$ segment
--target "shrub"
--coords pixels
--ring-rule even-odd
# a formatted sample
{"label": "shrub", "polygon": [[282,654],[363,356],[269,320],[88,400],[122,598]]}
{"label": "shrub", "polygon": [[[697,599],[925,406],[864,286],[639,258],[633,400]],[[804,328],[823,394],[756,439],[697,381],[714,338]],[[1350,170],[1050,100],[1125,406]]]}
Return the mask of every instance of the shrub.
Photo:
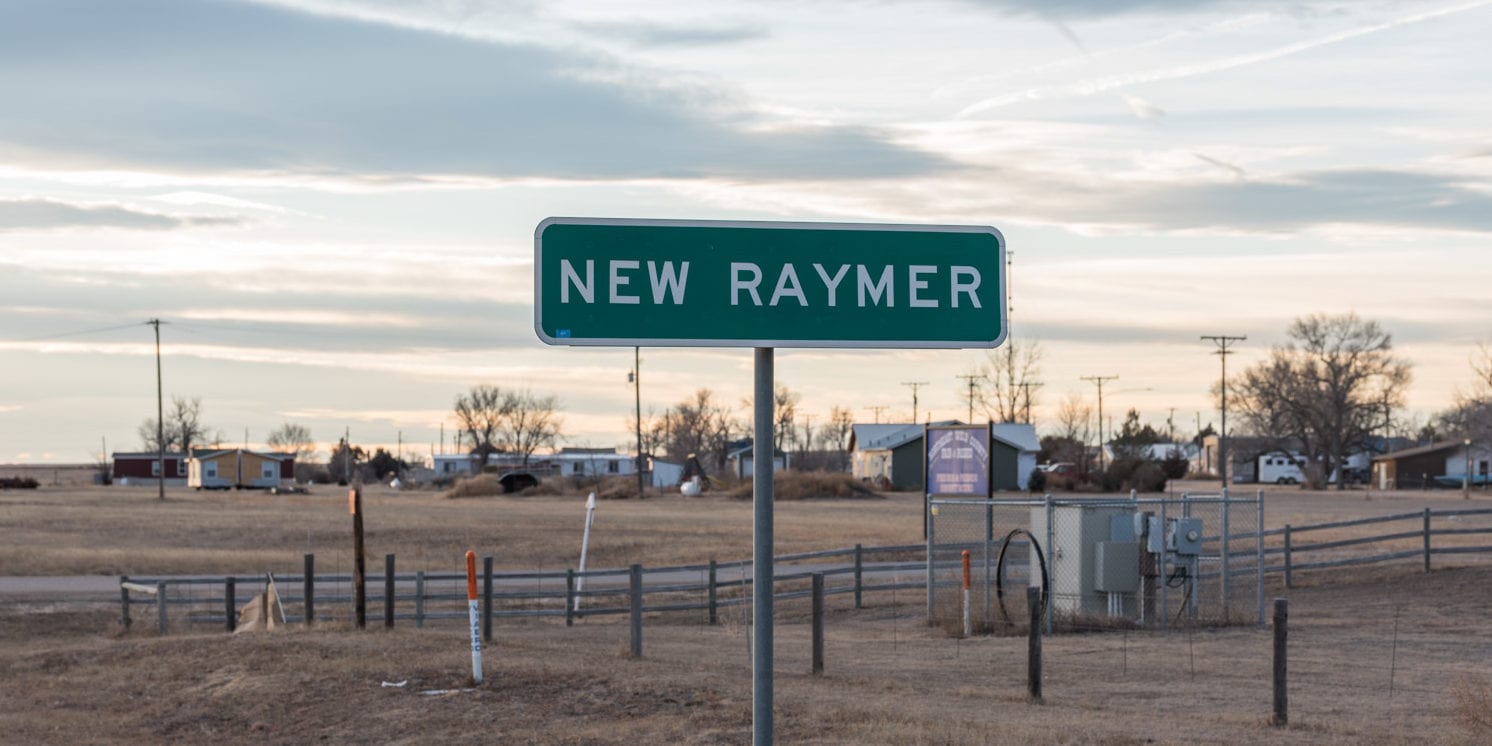
{"label": "shrub", "polygon": [[[788,471],[775,473],[774,482],[774,500],[825,498],[880,499],[881,496],[860,480],[845,472],[814,471],[810,472]],[[753,495],[753,485],[748,481],[730,490],[727,494],[734,499],[750,499]]]}
{"label": "shrub", "polygon": [[1047,473],[1039,468],[1035,468],[1031,473],[1028,479],[1028,490],[1032,492],[1041,492],[1046,489]]}
{"label": "shrub", "polygon": [[1103,474],[1103,490],[1109,492],[1135,490],[1139,492],[1159,492],[1165,489],[1167,476],[1161,465],[1151,460],[1138,458],[1120,458],[1111,463]]}
{"label": "shrub", "polygon": [[36,479],[28,477],[6,477],[0,479],[0,489],[37,489],[39,484]]}
{"label": "shrub", "polygon": [[481,474],[459,480],[441,496],[448,499],[475,497],[489,497],[501,495],[505,490],[494,474]]}

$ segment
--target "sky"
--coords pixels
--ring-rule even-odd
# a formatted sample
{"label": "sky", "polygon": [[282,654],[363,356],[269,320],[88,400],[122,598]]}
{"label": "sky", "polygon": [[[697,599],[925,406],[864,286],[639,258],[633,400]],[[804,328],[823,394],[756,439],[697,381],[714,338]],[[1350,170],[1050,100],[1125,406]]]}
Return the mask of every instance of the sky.
{"label": "sky", "polygon": [[[1492,46],[1492,2],[1234,2],[1227,0],[845,0],[684,3],[503,0],[9,1],[0,6],[0,463],[85,462],[142,446],[136,430],[156,409],[153,318],[159,318],[165,396],[200,397],[204,421],[227,442],[259,446],[281,422],[305,424],[322,447],[342,436],[419,456],[453,446],[453,400],[478,382],[559,397],[567,446],[629,447],[632,349],[547,347],[533,333],[533,229],[548,216],[915,223],[997,226],[1008,242],[1010,335],[1044,350],[1035,415],[1039,428],[1069,392],[1095,399],[1089,376],[1119,376],[1103,390],[1106,418],[1136,407],[1144,421],[1188,435],[1219,417],[1209,393],[1221,370],[1206,335],[1241,335],[1230,371],[1264,358],[1299,315],[1355,312],[1391,332],[1395,350],[1415,365],[1406,418],[1427,419],[1471,383],[1470,356],[1492,337]],[[963,380],[988,354],[981,350],[782,350],[775,371],[820,425],[836,405],[863,421],[910,421],[915,380],[920,418],[967,418]],[[750,349],[643,348],[640,376],[643,411],[660,412],[704,386],[746,419],[753,377]]]}

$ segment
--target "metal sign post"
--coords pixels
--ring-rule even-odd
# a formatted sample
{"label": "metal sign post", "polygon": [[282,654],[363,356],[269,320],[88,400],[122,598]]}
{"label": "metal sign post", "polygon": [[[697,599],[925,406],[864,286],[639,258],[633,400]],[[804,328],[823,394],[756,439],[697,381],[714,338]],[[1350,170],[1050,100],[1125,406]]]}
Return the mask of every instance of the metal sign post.
{"label": "metal sign post", "polygon": [[773,617],[774,601],[774,444],[773,440],[774,348],[764,347],[754,349],[754,403],[753,479],[754,526],[753,549],[753,602],[755,647],[753,654],[753,743],[757,746],[770,746],[773,742],[773,661],[774,639]]}
{"label": "metal sign post", "polygon": [[963,349],[996,347],[1008,336],[1004,237],[993,227],[787,222],[548,218],[535,231],[535,332],[546,344],[574,346],[664,346],[749,347],[754,349],[753,531],[753,743],[763,746],[773,743],[773,554],[774,444],[773,433],[774,353],[778,347]]}

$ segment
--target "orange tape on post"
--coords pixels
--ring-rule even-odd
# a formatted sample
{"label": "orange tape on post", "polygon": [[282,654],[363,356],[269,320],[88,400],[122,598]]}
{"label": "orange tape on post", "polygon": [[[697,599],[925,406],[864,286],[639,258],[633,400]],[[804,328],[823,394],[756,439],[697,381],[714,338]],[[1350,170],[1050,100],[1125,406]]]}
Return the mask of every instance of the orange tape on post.
{"label": "orange tape on post", "polygon": [[967,550],[962,550],[962,588],[967,591],[971,588],[971,579],[970,552]]}
{"label": "orange tape on post", "polygon": [[[476,601],[476,552],[467,551],[467,601]],[[968,571],[968,557],[964,557],[964,573],[967,577]],[[968,581],[966,576],[963,582],[967,585]],[[967,555],[968,551],[963,553]]]}

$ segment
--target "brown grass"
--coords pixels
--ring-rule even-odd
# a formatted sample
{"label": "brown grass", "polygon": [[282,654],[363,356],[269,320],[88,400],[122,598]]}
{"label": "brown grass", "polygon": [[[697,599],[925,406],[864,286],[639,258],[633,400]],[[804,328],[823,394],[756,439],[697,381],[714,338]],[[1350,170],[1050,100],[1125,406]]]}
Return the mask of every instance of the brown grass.
{"label": "brown grass", "polygon": [[1452,691],[1457,719],[1467,730],[1487,738],[1492,738],[1492,684],[1485,677],[1467,677],[1459,681]]}
{"label": "brown grass", "polygon": [[[789,471],[776,474],[773,487],[774,499],[779,501],[828,498],[847,499],[879,499],[883,497],[860,480],[847,473],[818,471],[812,472]],[[726,494],[735,499],[749,499],[753,497],[753,485],[748,481],[733,488]]]}
{"label": "brown grass", "polygon": [[[1485,744],[1485,711],[1485,662],[1492,649],[1486,594],[1463,592],[1492,583],[1492,569],[1387,576],[1294,592],[1291,597],[1291,728],[1268,727],[1270,633],[1259,629],[1204,630],[1167,635],[1141,632],[1054,636],[1046,640],[1045,704],[1024,701],[1024,638],[950,639],[920,621],[920,596],[878,597],[858,612],[843,595],[829,599],[826,674],[807,675],[809,635],[800,604],[784,603],[776,631],[776,728],[781,743],[863,744],[1282,743]],[[513,743],[746,743],[750,740],[751,662],[747,619],[741,609],[728,609],[723,624],[711,628],[686,615],[648,615],[642,660],[628,659],[626,618],[587,618],[568,629],[559,621],[498,620],[495,643],[484,648],[486,681],[474,691],[429,697],[419,691],[470,686],[464,624],[454,621],[357,632],[340,623],[232,636],[202,628],[160,639],[143,623],[122,634],[111,610],[28,609],[0,608],[0,702],[5,702],[7,742],[37,744],[90,742],[425,743],[462,740]],[[1419,611],[1400,620],[1394,693],[1388,690],[1388,659],[1395,638],[1385,624],[1399,606]]]}
{"label": "brown grass", "polygon": [[[325,572],[345,571],[352,563],[347,488],[315,487],[310,495],[270,495],[257,491],[202,492],[168,487],[166,501],[156,500],[154,488],[112,487],[77,490],[43,490],[0,493],[0,575],[298,573],[303,553],[314,553]],[[366,546],[370,556],[395,553],[400,571],[452,571],[467,549],[494,556],[500,569],[555,569],[576,566],[585,515],[585,492],[532,496],[500,495],[478,499],[444,499],[439,492],[393,490],[379,484],[364,487]],[[715,557],[723,561],[751,557],[752,504],[715,493],[692,499],[671,491],[640,500],[609,501],[597,509],[588,562],[595,567],[697,563]],[[903,494],[883,500],[812,500],[783,502],[776,510],[776,546],[781,553],[842,547],[916,543],[921,537],[921,497]]]}
{"label": "brown grass", "polygon": [[[829,597],[827,673],[807,676],[808,630],[803,602],[782,602],[777,616],[777,731],[782,743],[1033,744],[1084,743],[1486,743],[1492,607],[1492,568],[1438,569],[1426,576],[1408,564],[1312,574],[1312,585],[1291,590],[1291,728],[1268,728],[1270,634],[1250,627],[1159,634],[1136,630],[1056,636],[1046,640],[1045,705],[1024,702],[1024,638],[955,639],[923,623],[920,591],[875,594],[856,612],[845,595]],[[487,654],[487,681],[474,692],[427,698],[416,691],[462,687],[469,670],[464,624],[449,621],[357,633],[334,621],[314,629],[227,636],[206,625],[176,625],[182,632],[158,639],[143,611],[128,634],[118,629],[117,606],[39,605],[0,603],[0,712],[6,712],[4,741],[17,743],[306,742],[748,743],[750,736],[750,620],[747,607],[727,607],[718,627],[700,624],[699,614],[648,615],[643,660],[628,660],[626,617],[587,617],[569,629],[556,620],[500,620]],[[301,552],[314,551],[326,573],[351,566],[346,491],[328,487],[308,496],[171,491],[166,502],[155,501],[153,489],[116,488],[0,493],[0,574],[296,572]],[[467,500],[371,487],[365,491],[369,554],[397,553],[401,569],[452,570],[466,547],[493,554],[502,568],[572,567],[584,516],[584,494]],[[590,551],[595,567],[749,558],[753,506],[718,496],[687,498],[672,494],[599,507]],[[922,498],[902,493],[879,500],[798,500],[776,506],[777,550],[787,552],[852,545],[916,543]],[[1277,492],[1267,497],[1269,525],[1467,504],[1458,498]],[[345,607],[325,600],[322,619],[346,619]],[[402,690],[379,684],[408,679]]]}

